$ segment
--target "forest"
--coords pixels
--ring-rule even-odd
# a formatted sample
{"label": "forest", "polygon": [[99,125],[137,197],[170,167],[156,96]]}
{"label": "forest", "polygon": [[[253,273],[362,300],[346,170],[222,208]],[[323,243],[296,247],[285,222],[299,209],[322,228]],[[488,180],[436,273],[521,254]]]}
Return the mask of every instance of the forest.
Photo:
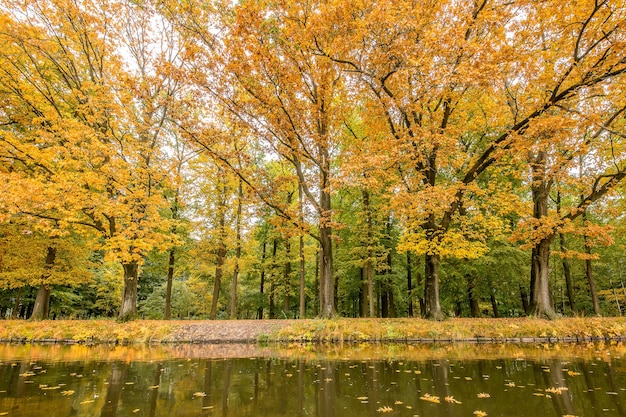
{"label": "forest", "polygon": [[260,319],[322,317],[498,317],[621,316],[626,304],[624,253],[626,242],[626,3],[616,0],[353,0],[183,0],[0,0],[0,316],[29,319],[114,317],[121,321],[136,319]]}

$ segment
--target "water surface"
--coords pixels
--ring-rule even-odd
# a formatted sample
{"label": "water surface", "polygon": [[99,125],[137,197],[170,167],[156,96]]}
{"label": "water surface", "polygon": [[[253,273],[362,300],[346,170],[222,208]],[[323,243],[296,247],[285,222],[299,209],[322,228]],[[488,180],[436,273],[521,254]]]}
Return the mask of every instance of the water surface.
{"label": "water surface", "polygon": [[275,417],[282,416],[355,417],[387,415],[412,417],[463,416],[625,416],[626,374],[625,349],[620,345],[553,345],[552,346],[456,345],[415,345],[332,347],[328,348],[293,346],[289,348],[259,348],[247,345],[226,345],[159,347],[0,345],[0,416],[236,416]]}

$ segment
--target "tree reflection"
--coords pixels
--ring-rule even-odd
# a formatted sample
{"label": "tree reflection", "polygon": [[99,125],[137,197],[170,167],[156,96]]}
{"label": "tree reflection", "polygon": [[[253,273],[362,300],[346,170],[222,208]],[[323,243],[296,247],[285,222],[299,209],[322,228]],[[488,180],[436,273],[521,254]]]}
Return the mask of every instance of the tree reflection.
{"label": "tree reflection", "polygon": [[104,404],[101,413],[101,417],[116,417],[118,405],[124,387],[124,383],[129,366],[128,363],[122,362],[114,362],[112,366],[110,377]]}

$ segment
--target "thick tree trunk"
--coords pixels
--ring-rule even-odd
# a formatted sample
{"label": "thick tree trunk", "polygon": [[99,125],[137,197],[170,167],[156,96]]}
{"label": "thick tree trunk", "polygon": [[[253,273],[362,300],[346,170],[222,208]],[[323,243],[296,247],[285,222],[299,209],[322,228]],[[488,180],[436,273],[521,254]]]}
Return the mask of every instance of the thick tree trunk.
{"label": "thick tree trunk", "polygon": [[[538,317],[549,318],[556,318],[556,313],[553,308],[550,297],[549,282],[549,268],[550,246],[554,238],[553,233],[544,237],[532,248],[531,285],[531,300],[530,304],[531,314]],[[548,215],[548,203],[550,190],[552,185],[552,181],[546,178],[547,162],[547,156],[544,151],[540,151],[535,155],[530,157],[533,183],[531,190],[533,201],[533,216],[540,224]]]}
{"label": "thick tree trunk", "polygon": [[470,316],[474,318],[481,318],[481,313],[478,300],[476,296],[475,279],[471,274],[466,274],[467,288],[468,298],[470,309]]}
{"label": "thick tree trunk", "polygon": [[130,320],[134,320],[137,316],[137,300],[138,278],[138,273],[139,267],[136,261],[125,263],[121,263],[124,271],[124,284],[121,309],[119,314],[118,321],[125,322]]}
{"label": "thick tree trunk", "polygon": [[334,304],[335,284],[333,269],[332,238],[332,232],[331,228],[327,226],[323,226],[320,230],[320,244],[321,248],[320,255],[320,296],[321,300],[320,304],[320,316],[323,318],[331,318],[336,316],[336,312]]}
{"label": "thick tree trunk", "polygon": [[553,309],[550,296],[549,281],[549,266],[550,246],[552,239],[542,239],[535,247],[533,251],[532,267],[535,275],[535,284],[533,290],[534,297],[531,301],[530,308],[530,314],[538,317],[551,319],[556,318],[556,313]]}
{"label": "thick tree trunk", "polygon": [[175,260],[175,248],[171,248],[169,252],[168,271],[167,275],[166,294],[165,300],[164,319],[168,321],[171,317],[171,301],[173,281],[174,270]]}
{"label": "thick tree trunk", "polygon": [[49,246],[47,250],[44,267],[44,271],[41,278],[42,283],[39,287],[30,320],[43,320],[48,319],[49,313],[49,309],[51,288],[50,284],[46,282],[50,275],[56,259],[56,248]]}
{"label": "thick tree trunk", "polygon": [[50,286],[47,284],[40,284],[36,297],[32,313],[29,319],[35,321],[43,320],[47,320],[49,317],[49,306],[51,290]]}
{"label": "thick tree trunk", "polygon": [[425,318],[435,320],[441,320],[444,318],[441,309],[439,295],[439,256],[437,255],[426,254],[424,259],[425,261],[425,287],[424,291],[425,313]]}

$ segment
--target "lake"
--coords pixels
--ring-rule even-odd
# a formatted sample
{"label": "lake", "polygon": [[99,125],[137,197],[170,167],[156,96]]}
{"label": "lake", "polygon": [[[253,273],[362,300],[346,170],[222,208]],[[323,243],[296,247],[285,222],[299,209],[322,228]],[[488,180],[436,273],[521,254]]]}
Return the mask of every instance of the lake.
{"label": "lake", "polygon": [[259,347],[252,345],[195,345],[140,347],[65,345],[0,345],[0,416],[103,416],[237,416],[271,417],[287,416],[344,417],[385,416],[430,417],[449,416],[626,416],[626,348],[620,344],[591,343],[583,345],[485,345],[443,344],[324,346],[299,345]]}

